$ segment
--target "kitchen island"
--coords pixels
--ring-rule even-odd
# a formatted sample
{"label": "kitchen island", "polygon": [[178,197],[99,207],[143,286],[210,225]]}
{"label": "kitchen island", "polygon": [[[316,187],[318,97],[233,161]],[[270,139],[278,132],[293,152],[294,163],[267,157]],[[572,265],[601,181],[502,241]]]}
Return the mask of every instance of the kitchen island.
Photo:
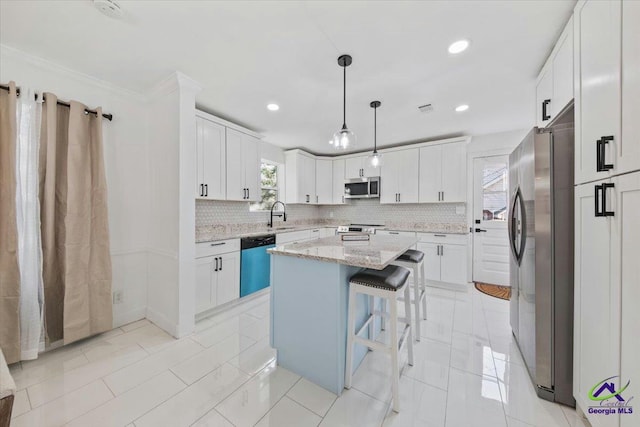
{"label": "kitchen island", "polygon": [[[344,386],[347,326],[348,290],[349,278],[364,268],[383,269],[409,248],[413,248],[419,239],[412,237],[372,235],[368,242],[343,242],[340,236],[333,236],[312,241],[286,244],[267,250],[271,255],[271,346],[277,350],[277,360],[279,365],[340,396]],[[362,300],[358,302],[357,325],[361,326],[369,315],[368,300],[364,295],[359,295]],[[367,349],[357,343],[354,355],[354,370],[365,356]],[[376,322],[375,330],[379,329]]]}

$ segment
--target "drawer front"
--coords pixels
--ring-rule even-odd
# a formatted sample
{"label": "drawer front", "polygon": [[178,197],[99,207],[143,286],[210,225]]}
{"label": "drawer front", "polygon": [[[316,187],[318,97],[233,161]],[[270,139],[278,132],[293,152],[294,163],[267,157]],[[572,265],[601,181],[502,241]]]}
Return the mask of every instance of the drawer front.
{"label": "drawer front", "polygon": [[[292,232],[280,233],[276,234],[276,244],[278,245],[298,241],[307,240],[311,238],[311,230],[304,230],[302,231],[296,231]],[[317,232],[313,234],[318,234]]]}
{"label": "drawer front", "polygon": [[468,234],[457,234],[435,233],[428,233],[418,232],[417,236],[420,240],[420,242],[424,242],[444,244],[468,245]]}
{"label": "drawer front", "polygon": [[227,240],[224,240],[212,242],[196,243],[196,258],[219,255],[225,253],[232,252],[240,250],[240,239],[231,239]]}
{"label": "drawer front", "polygon": [[394,235],[412,237],[416,237],[416,232],[404,231],[382,230],[376,230],[376,234],[379,235]]}

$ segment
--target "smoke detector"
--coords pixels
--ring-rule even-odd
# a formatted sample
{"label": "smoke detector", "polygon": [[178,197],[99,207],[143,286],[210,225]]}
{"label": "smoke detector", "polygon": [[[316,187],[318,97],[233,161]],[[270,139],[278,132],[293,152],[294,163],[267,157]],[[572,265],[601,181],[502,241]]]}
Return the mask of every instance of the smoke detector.
{"label": "smoke detector", "polygon": [[418,108],[421,113],[429,113],[433,111],[434,109],[435,108],[431,105],[433,104],[427,104],[423,105],[418,107]]}
{"label": "smoke detector", "polygon": [[112,0],[94,0],[94,6],[102,13],[108,17],[117,19],[122,17],[124,12],[122,8],[116,1]]}

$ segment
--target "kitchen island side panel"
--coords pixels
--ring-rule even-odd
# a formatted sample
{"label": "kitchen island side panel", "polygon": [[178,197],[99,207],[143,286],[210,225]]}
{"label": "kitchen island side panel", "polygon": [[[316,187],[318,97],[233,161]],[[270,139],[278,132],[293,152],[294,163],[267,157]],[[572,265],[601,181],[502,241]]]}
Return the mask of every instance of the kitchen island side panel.
{"label": "kitchen island side panel", "polygon": [[[362,268],[287,256],[271,255],[271,346],[277,350],[277,361],[279,365],[338,395],[342,392],[344,385],[348,298],[348,279]],[[357,318],[357,324],[362,326],[368,314],[368,301],[365,296],[359,295]],[[354,370],[361,362],[367,351],[366,347],[356,344],[354,355]]]}

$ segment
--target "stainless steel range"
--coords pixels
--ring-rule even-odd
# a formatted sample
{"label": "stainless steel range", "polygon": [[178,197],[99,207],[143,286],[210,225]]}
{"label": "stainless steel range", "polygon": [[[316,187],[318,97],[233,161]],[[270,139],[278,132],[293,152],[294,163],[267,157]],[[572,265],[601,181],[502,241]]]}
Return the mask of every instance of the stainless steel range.
{"label": "stainless steel range", "polygon": [[384,227],[384,225],[376,224],[350,224],[348,225],[344,225],[337,228],[336,234],[352,233],[356,232],[360,232],[370,234],[376,234],[376,228]]}

